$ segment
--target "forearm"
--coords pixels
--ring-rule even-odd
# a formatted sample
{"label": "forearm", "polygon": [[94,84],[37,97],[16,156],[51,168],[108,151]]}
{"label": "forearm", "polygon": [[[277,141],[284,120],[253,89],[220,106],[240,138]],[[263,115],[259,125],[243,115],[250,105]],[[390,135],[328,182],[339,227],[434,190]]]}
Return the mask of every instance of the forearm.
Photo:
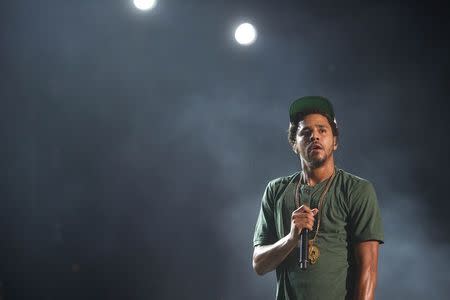
{"label": "forearm", "polygon": [[355,248],[357,273],[354,300],[373,300],[377,281],[378,247],[378,241],[367,241],[358,244]]}
{"label": "forearm", "polygon": [[355,294],[354,300],[373,300],[375,292],[377,276],[377,271],[369,267],[362,267],[359,271],[356,283]]}
{"label": "forearm", "polygon": [[262,275],[275,269],[291,252],[297,245],[297,241],[291,238],[289,234],[272,245],[268,245],[258,246],[254,249],[253,260],[253,267],[258,275]]}

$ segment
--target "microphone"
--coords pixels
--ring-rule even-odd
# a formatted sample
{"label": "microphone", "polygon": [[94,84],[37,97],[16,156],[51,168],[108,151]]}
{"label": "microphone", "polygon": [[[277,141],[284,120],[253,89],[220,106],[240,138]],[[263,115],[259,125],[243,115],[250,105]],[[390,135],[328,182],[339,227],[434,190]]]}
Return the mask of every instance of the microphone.
{"label": "microphone", "polygon": [[308,244],[309,230],[305,228],[301,231],[301,233],[299,239],[299,246],[300,252],[299,259],[300,269],[305,270],[308,268]]}

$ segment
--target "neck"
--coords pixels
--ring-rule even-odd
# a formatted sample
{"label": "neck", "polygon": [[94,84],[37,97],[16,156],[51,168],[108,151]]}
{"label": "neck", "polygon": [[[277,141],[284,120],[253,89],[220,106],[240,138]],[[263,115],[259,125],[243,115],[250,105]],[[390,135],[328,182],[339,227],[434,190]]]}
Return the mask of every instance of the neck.
{"label": "neck", "polygon": [[332,176],[335,167],[333,158],[331,156],[331,159],[329,159],[321,166],[316,168],[312,168],[302,161],[302,168],[307,184],[311,186],[314,186],[319,183],[325,180],[326,180]]}

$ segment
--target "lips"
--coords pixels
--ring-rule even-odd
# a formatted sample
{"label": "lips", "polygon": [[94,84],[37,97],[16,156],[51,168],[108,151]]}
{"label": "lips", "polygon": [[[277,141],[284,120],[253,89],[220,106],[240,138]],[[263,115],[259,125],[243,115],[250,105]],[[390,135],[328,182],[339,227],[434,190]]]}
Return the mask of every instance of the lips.
{"label": "lips", "polygon": [[308,152],[311,152],[315,150],[323,150],[323,148],[320,144],[316,143],[312,144],[308,147]]}

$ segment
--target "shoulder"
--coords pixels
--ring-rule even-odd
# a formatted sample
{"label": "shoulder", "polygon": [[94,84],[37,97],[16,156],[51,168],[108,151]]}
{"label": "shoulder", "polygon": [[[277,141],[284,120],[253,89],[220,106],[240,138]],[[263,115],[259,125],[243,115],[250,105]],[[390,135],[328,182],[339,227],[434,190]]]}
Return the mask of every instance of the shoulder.
{"label": "shoulder", "polygon": [[269,181],[267,185],[267,191],[268,191],[274,196],[283,193],[290,183],[294,182],[300,173],[301,172],[296,172],[290,175],[276,178]]}
{"label": "shoulder", "polygon": [[345,186],[348,191],[355,190],[373,188],[373,187],[372,183],[368,180],[366,179],[350,173],[341,169],[337,169],[337,173],[340,178],[340,181],[343,186]]}
{"label": "shoulder", "polygon": [[298,176],[299,172],[296,172],[290,175],[276,178],[269,181],[268,185],[273,186],[277,186],[286,185],[288,184],[294,179]]}
{"label": "shoulder", "polygon": [[338,173],[340,178],[341,189],[343,190],[350,200],[357,198],[359,199],[364,198],[372,198],[376,199],[375,189],[372,183],[368,180],[359,176],[352,174],[341,169],[338,169]]}
{"label": "shoulder", "polygon": [[268,186],[272,187],[273,188],[278,188],[286,186],[294,180],[299,174],[299,172],[296,172],[290,175],[276,178],[269,181]]}

